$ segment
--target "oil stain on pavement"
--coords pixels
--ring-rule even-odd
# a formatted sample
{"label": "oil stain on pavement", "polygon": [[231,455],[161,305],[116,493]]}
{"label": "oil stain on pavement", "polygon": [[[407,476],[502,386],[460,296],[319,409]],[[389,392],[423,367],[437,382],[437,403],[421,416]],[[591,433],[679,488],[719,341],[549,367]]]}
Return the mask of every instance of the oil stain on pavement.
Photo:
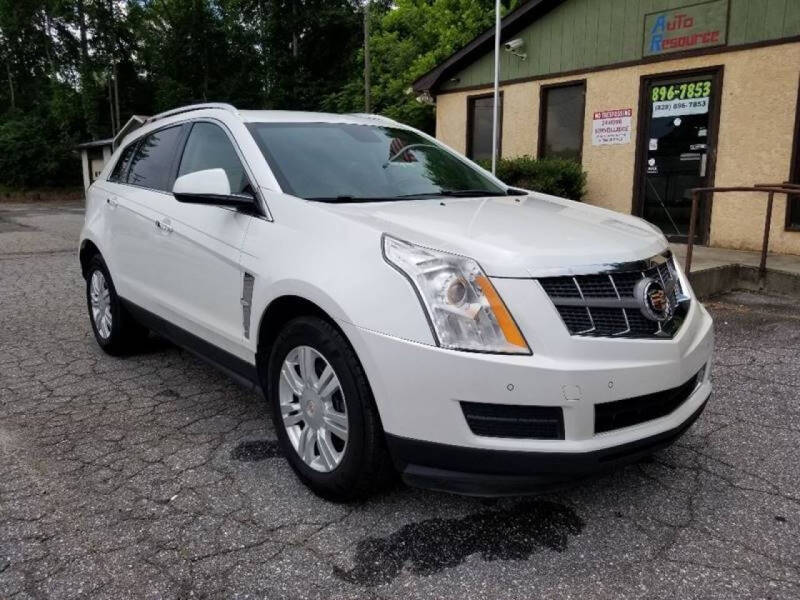
{"label": "oil stain on pavement", "polygon": [[254,462],[282,456],[279,446],[277,441],[269,440],[256,440],[252,441],[247,441],[239,443],[232,451],[231,456],[234,460],[245,462]]}
{"label": "oil stain on pavement", "polygon": [[373,586],[390,582],[401,573],[406,563],[415,575],[429,575],[460,564],[470,555],[478,553],[485,560],[524,560],[534,552],[545,548],[560,552],[567,548],[569,536],[578,534],[584,529],[584,522],[572,508],[553,502],[538,500],[529,500],[515,504],[504,510],[478,512],[461,518],[436,518],[406,525],[394,533],[384,538],[368,538],[359,542],[356,549],[355,566],[350,571],[334,567],[334,574],[345,581],[366,586]]}

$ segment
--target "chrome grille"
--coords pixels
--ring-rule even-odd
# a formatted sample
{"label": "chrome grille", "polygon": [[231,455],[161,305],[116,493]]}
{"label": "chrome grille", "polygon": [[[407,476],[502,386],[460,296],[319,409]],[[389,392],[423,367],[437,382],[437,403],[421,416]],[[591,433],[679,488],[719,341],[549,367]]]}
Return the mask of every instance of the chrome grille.
{"label": "chrome grille", "polygon": [[[554,304],[571,335],[618,337],[671,337],[678,331],[688,309],[688,298],[684,294],[677,276],[672,256],[666,254],[646,260],[605,268],[596,273],[538,278],[539,282]],[[665,322],[654,321],[643,315],[639,301],[634,296],[635,284],[648,277],[661,282],[665,289],[671,289],[670,300],[676,308],[673,317]]]}

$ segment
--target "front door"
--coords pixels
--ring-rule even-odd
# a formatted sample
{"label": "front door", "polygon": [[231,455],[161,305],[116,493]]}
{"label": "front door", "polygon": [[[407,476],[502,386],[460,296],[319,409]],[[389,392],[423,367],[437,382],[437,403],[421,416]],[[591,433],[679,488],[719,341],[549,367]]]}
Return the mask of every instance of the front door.
{"label": "front door", "polygon": [[[716,131],[721,79],[716,70],[676,76],[645,78],[641,89],[643,113],[640,117],[638,140],[639,147],[638,200],[640,215],[661,228],[670,241],[687,242],[691,209],[691,188],[712,185],[716,150]],[[703,243],[706,237],[707,225],[706,207],[701,204],[698,216],[695,242]]]}
{"label": "front door", "polygon": [[[162,232],[164,250],[159,261],[159,288],[168,320],[191,333],[240,358],[249,359],[243,347],[244,336],[242,296],[245,279],[240,263],[240,250],[251,216],[235,210],[218,206],[180,203],[172,195],[164,205],[162,215],[168,225]],[[232,193],[254,192],[247,174],[231,140],[219,124],[206,121],[193,122],[181,156],[177,177],[202,170],[220,168],[228,175]]]}

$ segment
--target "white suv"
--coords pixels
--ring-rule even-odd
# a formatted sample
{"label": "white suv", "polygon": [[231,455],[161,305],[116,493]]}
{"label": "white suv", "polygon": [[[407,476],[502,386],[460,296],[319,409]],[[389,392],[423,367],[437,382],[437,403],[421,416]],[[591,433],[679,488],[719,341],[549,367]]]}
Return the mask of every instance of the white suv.
{"label": "white suv", "polygon": [[99,345],[110,354],[129,353],[151,329],[208,359],[241,382],[264,390],[282,448],[296,474],[319,495],[338,500],[364,495],[399,470],[406,482],[425,487],[471,494],[513,494],[592,473],[639,458],[674,441],[700,415],[710,394],[709,365],[713,347],[712,319],[696,298],[659,231],[640,219],[551,196],[511,188],[426,134],[382,117],[243,110],[217,104],[186,107],[155,116],[125,140],[89,191],[79,252],[92,327]]}

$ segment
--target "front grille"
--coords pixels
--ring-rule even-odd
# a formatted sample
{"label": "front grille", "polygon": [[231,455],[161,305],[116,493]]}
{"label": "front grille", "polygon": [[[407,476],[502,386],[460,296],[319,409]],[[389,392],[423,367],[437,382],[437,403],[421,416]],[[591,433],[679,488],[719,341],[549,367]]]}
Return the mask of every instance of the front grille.
{"label": "front grille", "polygon": [[467,402],[461,402],[461,406],[469,427],[475,435],[493,437],[540,439],[564,439],[564,426],[563,411],[561,407],[525,406]]}
{"label": "front grille", "polygon": [[642,423],[668,415],[678,408],[685,402],[695,389],[704,370],[702,370],[681,386],[658,392],[641,396],[610,402],[595,405],[595,434],[606,432]]}
{"label": "front grille", "polygon": [[[684,295],[670,254],[597,273],[572,276],[547,277],[537,279],[553,303],[571,335],[621,337],[672,337],[678,330],[688,309],[688,299]],[[634,294],[635,286],[644,278],[651,278],[661,283],[669,293],[670,300],[675,309],[672,318],[664,322],[654,321],[644,315],[639,301]]]}

